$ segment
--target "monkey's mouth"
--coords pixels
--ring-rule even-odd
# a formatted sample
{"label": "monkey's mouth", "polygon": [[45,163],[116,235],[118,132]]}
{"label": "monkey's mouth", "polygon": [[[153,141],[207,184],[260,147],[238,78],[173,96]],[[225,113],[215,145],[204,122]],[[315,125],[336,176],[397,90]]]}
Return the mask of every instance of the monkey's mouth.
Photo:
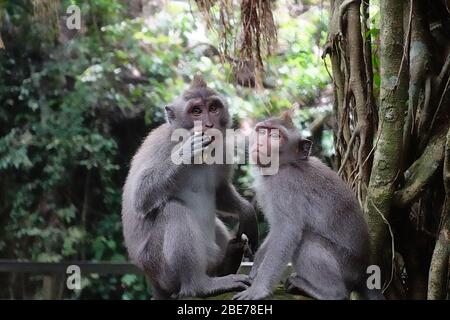
{"label": "monkey's mouth", "polygon": [[[264,152],[263,151],[258,149],[259,148],[252,148],[250,152],[252,159],[257,166],[262,167],[269,167],[271,166],[271,162],[270,155],[268,155]],[[266,161],[262,161],[262,159],[264,160]]]}
{"label": "monkey's mouth", "polygon": [[194,131],[194,135],[202,135],[202,137],[207,137],[211,140],[209,141],[211,142],[215,141],[216,137],[212,135],[207,134],[205,131]]}

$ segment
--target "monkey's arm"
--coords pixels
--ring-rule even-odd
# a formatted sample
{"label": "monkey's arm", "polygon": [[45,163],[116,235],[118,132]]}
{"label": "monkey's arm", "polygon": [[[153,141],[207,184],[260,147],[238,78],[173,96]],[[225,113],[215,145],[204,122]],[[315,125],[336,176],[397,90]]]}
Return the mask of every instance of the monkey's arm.
{"label": "monkey's arm", "polygon": [[175,164],[171,159],[172,145],[168,143],[165,145],[159,144],[159,149],[153,150],[153,152],[149,153],[148,158],[144,158],[147,165],[142,165],[142,169],[137,173],[137,183],[134,194],[134,202],[135,208],[138,214],[145,215],[155,210],[164,205],[177,189],[177,185],[183,182],[177,181],[178,176],[194,157],[212,142],[208,137],[204,137],[200,135],[193,135],[173,151],[179,154],[180,159],[185,159],[179,164]]}
{"label": "monkey's arm", "polygon": [[[168,199],[175,189],[175,185],[174,181],[182,166],[177,166],[168,161],[167,162],[157,167],[149,168],[145,169],[139,177],[135,191],[135,201],[134,203],[136,212],[144,216],[162,206]],[[164,178],[162,177],[160,172],[164,172]]]}
{"label": "monkey's arm", "polygon": [[280,280],[281,276],[292,256],[298,242],[298,230],[289,225],[277,226],[277,230],[273,230],[271,236],[267,241],[267,248],[263,260],[258,268],[256,276],[251,285],[248,289],[235,295],[233,299],[242,300],[258,300],[263,299],[272,293],[273,288]]}
{"label": "monkey's arm", "polygon": [[269,234],[261,245],[256,252],[252,268],[249,274],[250,279],[254,280],[257,274],[258,270],[258,269],[262,262],[265,256],[267,250],[268,242],[269,237],[270,239],[270,234]]}
{"label": "monkey's arm", "polygon": [[223,182],[216,190],[216,199],[217,209],[223,211],[238,214],[239,218],[239,227],[237,237],[240,238],[243,233],[247,235],[251,249],[255,253],[258,241],[258,233],[256,213],[252,205],[239,194],[231,183],[227,182]]}

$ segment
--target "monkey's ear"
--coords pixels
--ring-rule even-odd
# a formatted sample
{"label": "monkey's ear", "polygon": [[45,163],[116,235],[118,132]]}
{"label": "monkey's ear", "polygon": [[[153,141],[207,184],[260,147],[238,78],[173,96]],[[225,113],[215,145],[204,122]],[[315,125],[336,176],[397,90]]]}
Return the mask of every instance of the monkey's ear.
{"label": "monkey's ear", "polygon": [[173,107],[171,106],[165,106],[165,109],[166,119],[168,123],[172,123],[173,120],[175,120],[175,112]]}
{"label": "monkey's ear", "polygon": [[311,141],[307,139],[301,139],[299,142],[299,146],[300,160],[305,160],[309,157],[311,150],[312,145],[312,141]]}

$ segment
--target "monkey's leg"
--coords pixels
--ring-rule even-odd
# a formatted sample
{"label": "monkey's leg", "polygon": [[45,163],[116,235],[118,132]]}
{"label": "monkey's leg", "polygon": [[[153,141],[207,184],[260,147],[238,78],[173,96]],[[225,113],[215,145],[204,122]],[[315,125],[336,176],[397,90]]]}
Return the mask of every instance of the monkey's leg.
{"label": "monkey's leg", "polygon": [[263,259],[257,270],[257,274],[250,288],[235,295],[232,299],[241,300],[258,300],[263,299],[270,295],[274,287],[280,280],[282,274],[285,269],[288,262],[292,259],[293,253],[298,242],[299,242],[297,236],[298,230],[289,225],[277,225],[272,228],[272,232],[267,241],[267,248]]}
{"label": "monkey's leg", "polygon": [[[285,289],[287,293],[296,295],[300,295],[312,298],[314,298],[314,292],[307,292],[308,288],[312,287],[309,285],[305,286],[304,281],[304,280],[298,277],[296,273],[293,273],[286,279],[285,284]],[[306,286],[306,291],[305,289],[302,288]]]}
{"label": "monkey's leg", "polygon": [[216,217],[215,222],[215,234],[216,238],[215,241],[217,245],[218,245],[222,252],[226,252],[225,251],[229,242],[231,238],[230,233],[225,225],[220,219]]}
{"label": "monkey's leg", "polygon": [[239,194],[231,183],[227,182],[220,185],[216,191],[216,197],[217,209],[228,212],[238,214],[239,216],[239,228],[237,234],[238,237],[244,233],[248,237],[250,246],[253,252],[255,252],[258,241],[258,231],[256,213],[253,206]]}
{"label": "monkey's leg", "polygon": [[152,300],[166,300],[173,299],[170,293],[165,290],[164,290],[161,288],[156,284],[152,284],[151,286],[152,292]]}
{"label": "monkey's leg", "polygon": [[230,235],[225,225],[220,219],[216,218],[216,243],[219,247],[223,254],[220,256],[215,269],[216,269],[214,274],[218,276],[222,276],[230,274],[235,274],[238,270],[240,266],[244,252],[246,243],[242,239],[238,238],[230,239]]}
{"label": "monkey's leg", "polygon": [[211,277],[207,276],[209,247],[214,239],[214,231],[212,238],[209,240],[207,230],[202,229],[195,218],[196,216],[194,212],[183,204],[178,202],[172,202],[167,204],[164,213],[168,219],[167,224],[171,228],[167,228],[165,233],[163,250],[168,272],[163,272],[168,279],[163,279],[167,282],[176,282],[180,284],[179,296],[202,296],[200,297],[219,294],[230,291],[239,291],[244,290],[248,287],[249,281],[247,275],[230,275],[222,277]]}
{"label": "monkey's leg", "polygon": [[[232,274],[216,277],[211,277],[204,271],[200,268],[194,269],[190,277],[183,276],[184,280],[182,281],[180,293],[181,296],[193,296],[204,297],[213,296],[232,291],[241,291],[247,289],[250,284],[250,280],[248,275],[240,274]],[[239,266],[242,256],[242,250],[238,257],[228,257],[232,261],[226,261],[227,257],[226,255],[223,262],[224,265],[219,266],[218,274],[232,271],[231,268],[235,268],[235,265]],[[227,251],[229,251],[230,245],[229,243]],[[200,259],[199,255],[198,259]]]}
{"label": "monkey's leg", "polygon": [[[302,295],[308,297],[320,300],[346,300],[350,297],[350,292],[344,288],[340,288],[336,287],[336,282],[329,287],[330,288],[326,288],[320,283],[316,283],[310,282],[311,277],[305,276],[300,276],[294,273],[290,275],[287,279],[285,284],[286,292],[292,294]],[[323,276],[329,281],[329,276]]]}
{"label": "monkey's leg", "polygon": [[293,291],[294,287],[306,293],[307,295],[316,299],[327,300],[340,300],[349,298],[350,293],[343,277],[342,269],[347,267],[342,265],[335,253],[333,245],[321,237],[308,235],[305,235],[300,248],[294,258],[294,265],[297,275],[292,275],[287,284],[289,290]]}
{"label": "monkey's leg", "polygon": [[267,235],[265,240],[257,251],[254,259],[252,268],[249,275],[252,280],[256,277],[258,269],[263,260],[267,250],[267,245],[269,237],[269,235]]}
{"label": "monkey's leg", "polygon": [[[302,280],[298,278],[297,274],[295,272],[288,276],[285,282],[285,291],[290,294],[306,296],[313,298],[313,296],[302,288],[303,284]],[[299,254],[301,246],[300,244],[296,250],[295,250],[293,255],[294,267],[295,269],[295,263],[296,259],[300,259]]]}

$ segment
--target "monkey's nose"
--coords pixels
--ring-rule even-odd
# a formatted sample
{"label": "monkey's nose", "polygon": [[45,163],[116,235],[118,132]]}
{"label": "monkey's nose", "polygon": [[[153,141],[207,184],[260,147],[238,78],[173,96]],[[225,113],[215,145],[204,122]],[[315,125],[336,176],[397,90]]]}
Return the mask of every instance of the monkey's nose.
{"label": "monkey's nose", "polygon": [[213,123],[206,123],[205,126],[207,128],[213,128],[214,124],[213,126]]}

